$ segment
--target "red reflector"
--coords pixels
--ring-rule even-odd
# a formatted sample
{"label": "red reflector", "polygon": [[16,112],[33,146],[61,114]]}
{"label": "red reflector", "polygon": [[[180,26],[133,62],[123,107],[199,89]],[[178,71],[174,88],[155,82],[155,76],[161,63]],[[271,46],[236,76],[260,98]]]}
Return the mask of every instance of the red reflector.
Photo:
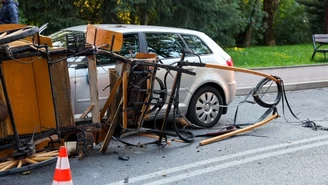
{"label": "red reflector", "polygon": [[233,61],[231,57],[230,59],[229,59],[226,61],[227,65],[232,67],[233,65]]}

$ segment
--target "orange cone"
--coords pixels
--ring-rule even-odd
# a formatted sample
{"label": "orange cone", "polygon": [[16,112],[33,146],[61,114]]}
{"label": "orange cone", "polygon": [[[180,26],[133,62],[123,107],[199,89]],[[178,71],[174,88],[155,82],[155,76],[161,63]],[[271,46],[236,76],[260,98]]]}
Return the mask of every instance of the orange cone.
{"label": "orange cone", "polygon": [[66,147],[62,146],[61,145],[59,152],[56,167],[54,175],[53,184],[54,185],[73,185],[72,177],[69,163],[68,158],[67,150]]}

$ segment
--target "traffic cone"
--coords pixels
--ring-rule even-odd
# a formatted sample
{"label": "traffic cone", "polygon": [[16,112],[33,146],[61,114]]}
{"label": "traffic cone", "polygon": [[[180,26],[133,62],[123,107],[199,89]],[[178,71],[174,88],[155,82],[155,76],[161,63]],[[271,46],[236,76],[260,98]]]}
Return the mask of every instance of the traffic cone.
{"label": "traffic cone", "polygon": [[53,185],[73,185],[72,177],[69,163],[67,150],[65,146],[61,146],[59,152],[56,167],[53,180]]}

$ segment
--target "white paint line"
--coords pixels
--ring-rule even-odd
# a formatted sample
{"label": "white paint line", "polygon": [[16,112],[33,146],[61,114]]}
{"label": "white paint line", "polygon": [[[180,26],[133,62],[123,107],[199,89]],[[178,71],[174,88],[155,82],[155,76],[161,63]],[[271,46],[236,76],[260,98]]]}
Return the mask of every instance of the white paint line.
{"label": "white paint line", "polygon": [[214,165],[209,167],[197,170],[189,171],[187,171],[182,174],[170,177],[163,177],[164,179],[145,184],[146,185],[155,185],[166,184],[172,182],[176,182],[176,181],[208,173],[235,166],[255,161],[280,155],[286,154],[299,151],[299,150],[303,150],[321,146],[326,145],[328,145],[328,141],[322,141],[324,142],[320,142],[312,144],[304,145],[297,147],[280,150],[281,151],[270,152],[251,157],[233,161],[221,164]]}
{"label": "white paint line", "polygon": [[[285,143],[258,148],[245,151],[233,154],[229,154],[227,155],[214,158],[196,162],[168,169],[162,170],[147,174],[135,177],[129,178],[129,183],[132,183],[149,179],[156,177],[162,176],[162,174],[168,174],[177,172],[182,171],[188,169],[197,167],[214,163],[243,156],[262,152],[280,148],[297,145],[309,142],[311,142],[328,138],[328,135],[325,135],[316,137],[293,141],[290,143]],[[123,180],[107,184],[108,185],[115,185],[124,184]]]}

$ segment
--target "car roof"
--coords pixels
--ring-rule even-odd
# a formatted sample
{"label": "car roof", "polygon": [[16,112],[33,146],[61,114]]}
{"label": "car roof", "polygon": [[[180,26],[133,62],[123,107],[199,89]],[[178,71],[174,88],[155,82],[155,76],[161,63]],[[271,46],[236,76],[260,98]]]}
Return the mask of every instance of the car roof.
{"label": "car roof", "polygon": [[[94,26],[108,30],[109,30],[122,33],[127,33],[146,32],[154,32],[171,33],[175,33],[194,34],[204,34],[201,32],[197,31],[188,29],[171,27],[158,26],[148,25],[143,25],[123,24],[95,24]],[[77,31],[81,31],[86,32],[86,26],[88,25],[78,25],[80,26],[75,26],[63,29],[64,30]]]}

